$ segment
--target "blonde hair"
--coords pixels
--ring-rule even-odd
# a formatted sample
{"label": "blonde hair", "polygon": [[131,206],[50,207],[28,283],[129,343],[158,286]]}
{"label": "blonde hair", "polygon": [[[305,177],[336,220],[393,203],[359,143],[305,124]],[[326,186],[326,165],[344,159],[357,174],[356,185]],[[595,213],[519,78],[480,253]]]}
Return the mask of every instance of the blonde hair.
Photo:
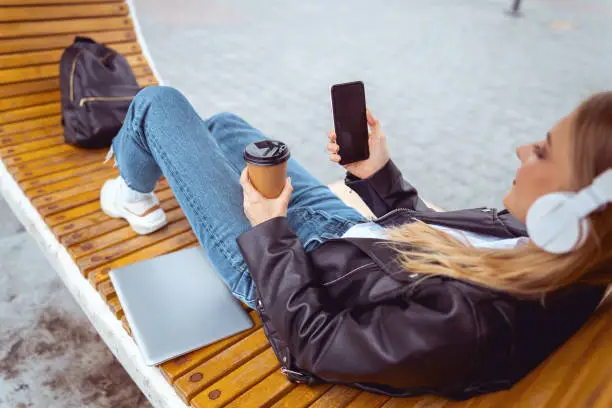
{"label": "blonde hair", "polygon": [[[571,253],[559,255],[548,253],[531,244],[511,249],[489,249],[470,246],[447,234],[419,221],[388,229],[392,244],[399,254],[399,261],[407,271],[428,276],[446,276],[474,283],[518,296],[536,298],[575,283],[602,285],[612,284],[612,206],[608,206],[604,211],[593,214],[589,217],[591,231],[584,245]],[[612,165],[612,91],[593,95],[578,108],[572,133],[572,147],[573,187],[576,191],[589,185],[594,178]]]}

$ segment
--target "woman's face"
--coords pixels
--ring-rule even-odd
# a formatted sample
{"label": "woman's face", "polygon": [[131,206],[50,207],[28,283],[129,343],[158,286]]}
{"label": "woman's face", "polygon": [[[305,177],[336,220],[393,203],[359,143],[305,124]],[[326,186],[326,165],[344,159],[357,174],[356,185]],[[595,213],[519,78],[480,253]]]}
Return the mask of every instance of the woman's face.
{"label": "woman's face", "polygon": [[539,197],[552,192],[570,191],[571,181],[571,132],[574,115],[572,114],[559,121],[549,132],[546,139],[538,142],[518,147],[516,152],[521,164],[517,172],[513,185],[504,198],[504,205],[514,217],[525,223],[528,209]]}

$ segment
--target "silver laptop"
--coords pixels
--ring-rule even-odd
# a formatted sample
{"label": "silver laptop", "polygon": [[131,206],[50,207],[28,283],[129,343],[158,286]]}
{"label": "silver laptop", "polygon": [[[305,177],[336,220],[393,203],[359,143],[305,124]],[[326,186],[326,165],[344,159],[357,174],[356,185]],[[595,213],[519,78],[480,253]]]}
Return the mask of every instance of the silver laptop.
{"label": "silver laptop", "polygon": [[135,340],[146,364],[155,365],[248,329],[254,325],[251,319],[218,275],[201,247],[196,247],[183,250],[116,269],[110,272],[110,277],[124,311]]}

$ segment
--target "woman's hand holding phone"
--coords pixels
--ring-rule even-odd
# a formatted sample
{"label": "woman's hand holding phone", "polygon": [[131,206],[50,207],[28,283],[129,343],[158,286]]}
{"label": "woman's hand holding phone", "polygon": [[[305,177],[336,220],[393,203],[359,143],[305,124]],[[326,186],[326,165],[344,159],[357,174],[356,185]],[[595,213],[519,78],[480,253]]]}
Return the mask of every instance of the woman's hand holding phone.
{"label": "woman's hand holding phone", "polygon": [[[380,122],[373,116],[368,108],[366,114],[369,131],[368,141],[369,147],[369,157],[368,159],[344,165],[342,166],[350,173],[362,179],[368,178],[374,174],[383,167],[389,161],[390,157],[389,151],[387,145],[386,138],[381,128]],[[334,130],[331,130],[328,135],[330,140],[328,144],[327,148],[330,153],[330,160],[339,164],[341,157],[338,153],[339,147],[336,141],[336,135]]]}

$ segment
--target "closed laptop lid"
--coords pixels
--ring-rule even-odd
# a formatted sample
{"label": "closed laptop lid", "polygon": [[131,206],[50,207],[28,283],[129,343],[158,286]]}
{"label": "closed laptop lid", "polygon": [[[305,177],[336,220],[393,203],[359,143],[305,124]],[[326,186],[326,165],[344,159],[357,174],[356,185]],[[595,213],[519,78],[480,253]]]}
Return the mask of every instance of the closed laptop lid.
{"label": "closed laptop lid", "polygon": [[203,248],[197,247],[182,250],[166,255],[122,267],[110,271],[110,277],[125,314],[135,340],[147,365],[155,365],[253,327],[253,323],[248,315],[231,293],[208,259]]}

